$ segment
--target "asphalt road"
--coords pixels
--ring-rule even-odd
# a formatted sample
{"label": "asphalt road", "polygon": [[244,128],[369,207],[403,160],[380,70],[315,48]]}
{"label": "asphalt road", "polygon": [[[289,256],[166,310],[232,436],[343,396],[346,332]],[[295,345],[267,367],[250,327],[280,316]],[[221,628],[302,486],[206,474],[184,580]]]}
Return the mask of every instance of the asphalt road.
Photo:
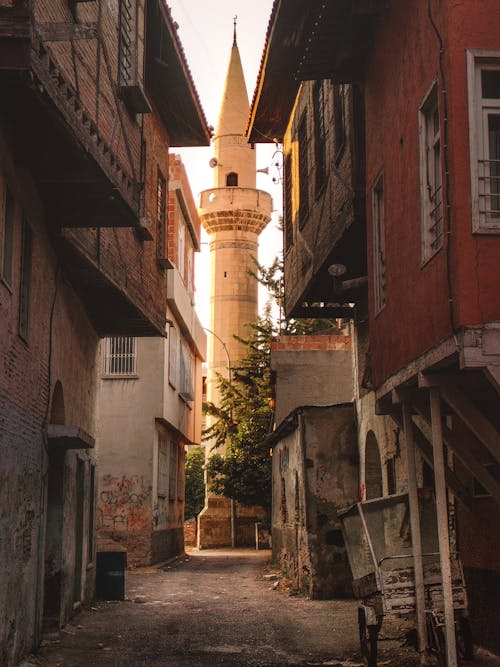
{"label": "asphalt road", "polygon": [[[56,667],[91,667],[95,666],[132,667],[272,667],[324,665],[335,667],[357,667],[362,665],[358,646],[357,605],[355,601],[312,601],[290,594],[271,579],[273,569],[265,565],[271,553],[246,550],[209,550],[192,553],[169,566],[127,572],[126,602],[100,602],[78,614],[62,633],[61,639],[45,640],[38,655],[25,663]],[[387,623],[382,630],[383,639],[379,644],[379,666],[413,667],[418,664],[417,654],[400,639],[404,629],[396,623]]]}

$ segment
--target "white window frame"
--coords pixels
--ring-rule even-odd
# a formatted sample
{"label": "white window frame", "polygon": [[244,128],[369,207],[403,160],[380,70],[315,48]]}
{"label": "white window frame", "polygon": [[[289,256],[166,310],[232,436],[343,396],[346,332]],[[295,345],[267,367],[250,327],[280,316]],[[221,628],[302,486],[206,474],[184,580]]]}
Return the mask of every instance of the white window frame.
{"label": "white window frame", "polygon": [[[137,338],[130,336],[112,336],[104,339],[104,375],[107,377],[137,377]],[[113,350],[112,341],[116,341],[116,346]]]}
{"label": "white window frame", "polygon": [[169,339],[169,347],[168,370],[168,380],[170,385],[175,389],[178,383],[178,362],[179,352],[178,335],[177,330],[174,326],[170,326],[168,335]]}
{"label": "white window frame", "polygon": [[[373,245],[372,249],[373,265],[374,315],[379,314],[386,304],[386,267],[385,244],[385,198],[384,175],[382,171],[376,178],[372,187],[372,219]],[[378,195],[381,191],[381,197]]]}
{"label": "white window frame", "polygon": [[489,157],[489,148],[487,138],[487,117],[492,113],[500,115],[500,99],[487,99],[482,97],[481,82],[481,71],[485,69],[500,70],[500,51],[469,49],[467,54],[468,105],[469,117],[470,164],[471,174],[471,200],[472,232],[477,233],[500,233],[500,215],[496,217],[490,216],[485,208],[489,195],[487,189],[485,177],[487,168],[484,163]]}
{"label": "white window frame", "polygon": [[185,222],[184,217],[180,210],[178,221],[178,245],[177,249],[178,253],[178,270],[184,283],[185,283],[185,246],[186,226]]}
{"label": "white window frame", "polygon": [[441,128],[439,122],[437,132],[434,125],[435,112],[439,113],[438,88],[437,82],[434,80],[421,105],[418,113],[419,129],[420,159],[420,191],[421,213],[421,254],[422,264],[426,263],[443,247],[443,189],[441,143]]}

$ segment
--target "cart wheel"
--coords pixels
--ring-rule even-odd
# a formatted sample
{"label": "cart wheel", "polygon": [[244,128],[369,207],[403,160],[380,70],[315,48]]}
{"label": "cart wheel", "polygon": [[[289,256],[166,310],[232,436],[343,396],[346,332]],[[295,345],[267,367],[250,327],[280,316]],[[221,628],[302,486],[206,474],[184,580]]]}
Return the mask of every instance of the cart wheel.
{"label": "cart wheel", "polygon": [[457,620],[456,627],[457,650],[460,658],[465,661],[471,661],[473,658],[473,646],[472,633],[468,617],[462,616]]}
{"label": "cart wheel", "polygon": [[367,667],[377,667],[377,643],[379,626],[367,626],[364,609],[361,606],[358,610],[358,620],[360,640],[361,653]]}
{"label": "cart wheel", "polygon": [[437,662],[440,667],[447,667],[446,652],[446,644],[444,630],[442,623],[438,622],[438,619],[433,611],[428,611],[426,615],[427,637],[428,649],[436,658]]}

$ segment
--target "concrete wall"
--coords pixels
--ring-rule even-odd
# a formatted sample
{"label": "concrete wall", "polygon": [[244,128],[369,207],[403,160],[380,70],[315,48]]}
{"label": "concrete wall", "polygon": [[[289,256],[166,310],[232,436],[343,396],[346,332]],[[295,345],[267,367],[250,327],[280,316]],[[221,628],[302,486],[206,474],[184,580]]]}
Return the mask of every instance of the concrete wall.
{"label": "concrete wall", "polygon": [[273,507],[272,520],[273,556],[300,590],[313,599],[351,596],[351,576],[337,513],[339,509],[355,502],[358,497],[358,456],[354,406],[348,405],[302,408],[296,411],[296,426],[292,432],[276,440],[273,449]]}
{"label": "concrete wall", "polygon": [[328,405],[353,401],[353,378],[351,344],[350,337],[342,335],[309,335],[307,336],[281,336],[271,345],[271,368],[276,375],[275,395],[276,409],[275,421],[278,425],[295,408],[305,405]]}

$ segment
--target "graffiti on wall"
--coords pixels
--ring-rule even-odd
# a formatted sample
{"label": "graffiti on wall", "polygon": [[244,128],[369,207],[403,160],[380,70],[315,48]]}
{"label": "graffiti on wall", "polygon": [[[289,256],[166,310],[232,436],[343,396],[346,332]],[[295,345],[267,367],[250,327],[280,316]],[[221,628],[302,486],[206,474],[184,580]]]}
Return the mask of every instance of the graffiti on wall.
{"label": "graffiti on wall", "polygon": [[110,475],[106,475],[101,478],[98,507],[98,528],[118,532],[139,531],[151,525],[151,486],[145,484],[142,476],[135,475],[118,478]]}

